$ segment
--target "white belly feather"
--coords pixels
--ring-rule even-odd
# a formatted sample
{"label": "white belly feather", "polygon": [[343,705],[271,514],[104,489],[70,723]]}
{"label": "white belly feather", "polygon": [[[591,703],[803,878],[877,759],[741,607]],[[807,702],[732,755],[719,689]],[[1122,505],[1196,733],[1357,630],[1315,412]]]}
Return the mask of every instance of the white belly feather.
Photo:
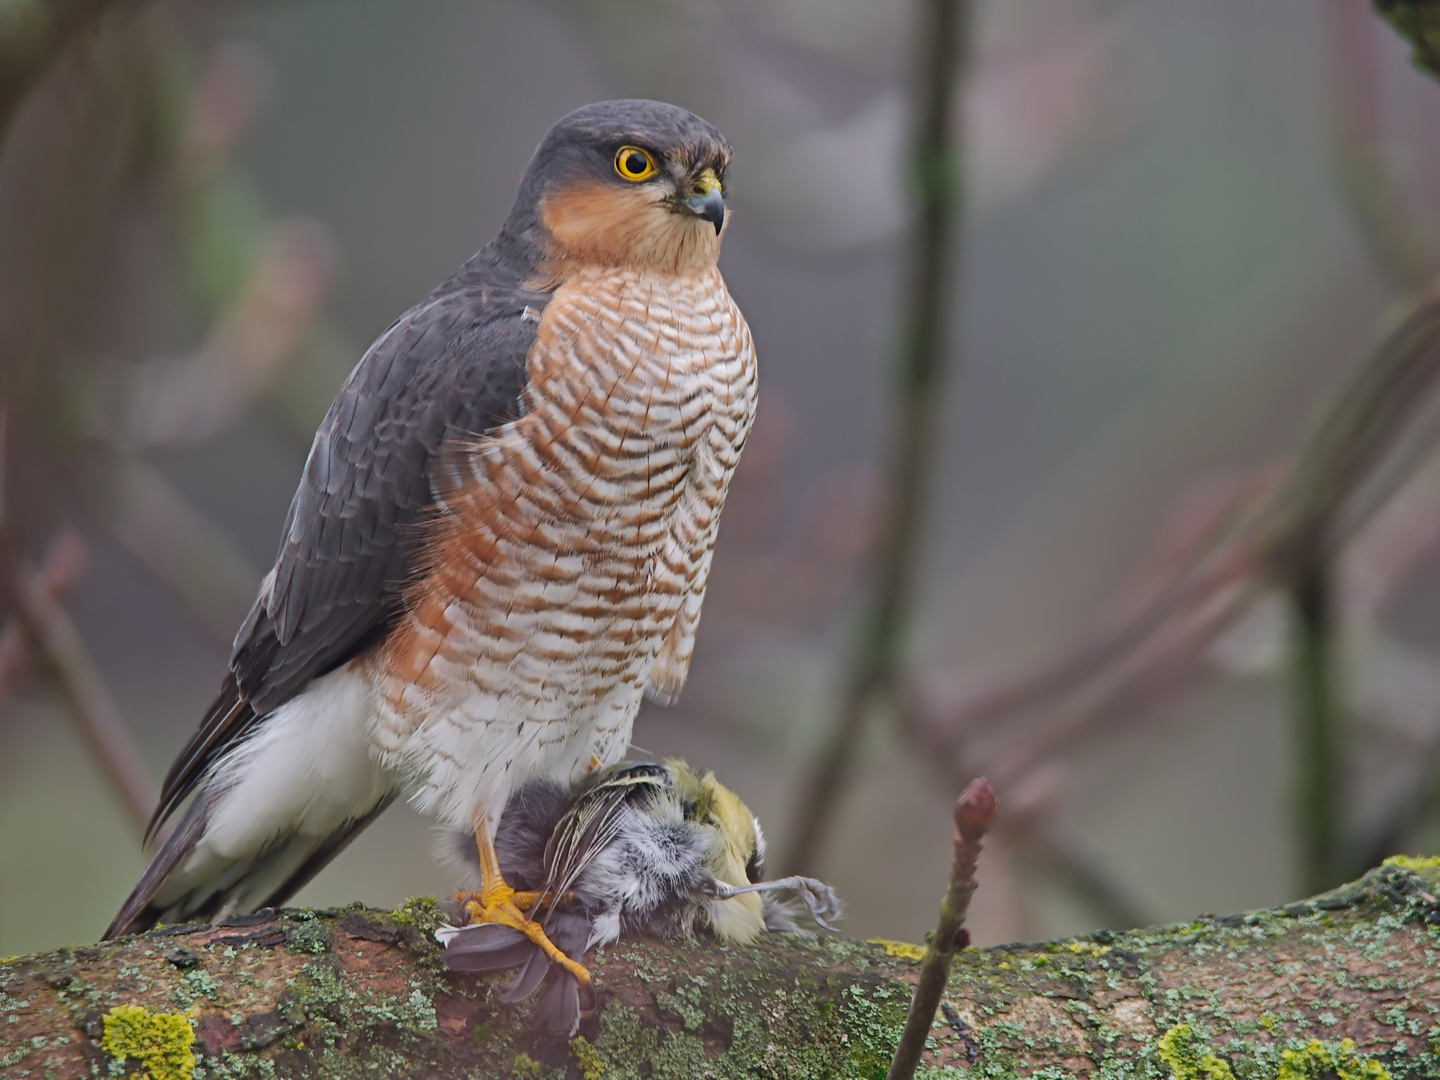
{"label": "white belly feather", "polygon": [[278,842],[294,846],[294,858],[273,858],[273,878],[253,875],[228,906],[240,910],[259,902],[312,850],[348,822],[364,816],[396,788],[396,778],[370,753],[369,726],[375,700],[371,678],[358,664],[350,664],[311,681],[304,689],[260,722],[252,733],[221,758],[213,770],[205,832],[156,899],[163,907],[202,881],[217,892],[250,871],[255,859]]}

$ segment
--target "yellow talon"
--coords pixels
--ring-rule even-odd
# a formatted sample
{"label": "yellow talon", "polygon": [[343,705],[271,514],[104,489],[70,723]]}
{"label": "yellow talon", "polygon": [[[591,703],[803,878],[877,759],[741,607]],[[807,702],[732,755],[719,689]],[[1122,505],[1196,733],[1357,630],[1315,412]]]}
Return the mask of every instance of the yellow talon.
{"label": "yellow talon", "polygon": [[462,900],[471,925],[490,923],[508,926],[519,931],[541,948],[549,959],[563,968],[584,985],[590,983],[591,977],[586,968],[563,953],[547,936],[542,926],[526,913],[533,912],[548,896],[532,891],[518,892],[505,883],[500,870],[492,839],[483,817],[477,813],[473,823],[481,867],[482,888],[479,893],[457,893],[456,899]]}
{"label": "yellow talon", "polygon": [[[476,918],[477,913],[486,907],[485,893],[481,892],[466,891],[462,890],[452,894],[450,899],[461,906],[464,911],[479,923],[486,920]],[[514,891],[510,899],[514,906],[527,914],[532,913],[540,906],[550,902],[551,894],[547,892],[543,893],[536,891]]]}
{"label": "yellow talon", "polygon": [[487,890],[488,895],[485,901],[470,900],[465,906],[471,925],[490,923],[508,926],[519,931],[542,949],[550,960],[564,968],[582,984],[589,984],[590,975],[587,969],[566,955],[552,943],[539,923],[525,915],[523,902],[517,905],[516,899],[537,897],[536,893],[517,893],[502,882],[499,889]]}

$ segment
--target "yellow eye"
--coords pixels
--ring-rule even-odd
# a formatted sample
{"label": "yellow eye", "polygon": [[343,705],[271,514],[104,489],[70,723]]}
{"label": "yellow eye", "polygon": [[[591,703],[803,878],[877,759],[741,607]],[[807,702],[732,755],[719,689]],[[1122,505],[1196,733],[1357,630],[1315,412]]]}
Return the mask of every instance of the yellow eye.
{"label": "yellow eye", "polygon": [[617,151],[614,161],[616,172],[624,179],[634,182],[639,182],[647,179],[656,173],[657,167],[652,157],[644,150],[634,146],[623,146]]}

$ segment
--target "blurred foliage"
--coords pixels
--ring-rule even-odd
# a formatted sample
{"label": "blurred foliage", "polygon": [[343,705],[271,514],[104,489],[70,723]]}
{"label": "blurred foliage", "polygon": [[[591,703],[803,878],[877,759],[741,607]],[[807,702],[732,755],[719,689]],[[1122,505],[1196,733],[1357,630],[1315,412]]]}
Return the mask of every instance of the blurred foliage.
{"label": "blurred foliage", "polygon": [[[304,355],[320,320],[332,262],[324,232],[312,222],[272,219],[232,159],[253,120],[262,78],[260,58],[233,47],[197,52],[184,10],[151,5],[134,15],[114,10],[99,34],[82,35],[89,22],[70,26],[75,42],[52,44],[18,14],[1,29],[6,49],[50,49],[57,67],[20,117],[5,144],[4,245],[0,253],[0,355],[3,359],[5,579],[11,591],[7,683],[23,677],[29,659],[43,660],[138,824],[148,813],[154,790],[117,707],[80,635],[56,605],[79,577],[31,565],[53,535],[83,549],[76,527],[96,521],[186,605],[198,622],[223,642],[246,611],[258,575],[230,538],[147,464],[144,454],[210,439],[252,407],[271,386],[282,366]],[[65,6],[21,5],[40,13]]]}
{"label": "blurred foliage", "polygon": [[1375,0],[1375,6],[1397,31],[1408,40],[1413,50],[1413,62],[1440,77],[1440,4],[1433,0]]}

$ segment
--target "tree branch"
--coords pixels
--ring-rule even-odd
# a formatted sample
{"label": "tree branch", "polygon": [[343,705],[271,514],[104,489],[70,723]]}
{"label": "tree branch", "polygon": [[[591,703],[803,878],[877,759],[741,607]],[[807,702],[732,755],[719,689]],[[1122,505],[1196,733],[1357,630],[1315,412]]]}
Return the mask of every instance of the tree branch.
{"label": "tree branch", "polygon": [[72,43],[109,13],[134,8],[140,0],[26,0],[0,4],[0,151],[11,124],[26,96]]}
{"label": "tree branch", "polygon": [[[772,935],[752,947],[640,942],[611,947],[594,962],[599,1005],[569,1044],[542,1044],[528,1030],[525,1010],[495,1003],[484,980],[445,972],[432,939],[435,907],[420,901],[392,914],[365,909],[265,912],[217,926],[170,928],[108,944],[0,962],[0,1073],[60,1077],[107,1075],[120,1068],[157,1078],[200,1076],[561,1077],[880,1077],[895,1047],[920,967],[918,946]],[[1073,1077],[1181,1075],[1187,1058],[1224,1060],[1237,1078],[1274,1079],[1287,1052],[1293,1077],[1337,1072],[1324,1062],[1377,1060],[1394,1080],[1440,1073],[1440,1030],[1425,1004],[1439,1000],[1440,860],[1396,860],[1345,888],[1281,909],[1119,934],[1104,932],[1068,941],[962,950],[957,955],[920,1073],[995,1078],[1038,1074]]]}
{"label": "tree branch", "polygon": [[42,655],[54,671],[58,684],[75,717],[81,735],[92,750],[138,831],[142,834],[156,805],[156,790],[126,722],[80,632],[62,604],[51,594],[41,573],[22,559],[16,566],[14,587],[18,614]]}
{"label": "tree branch", "polygon": [[894,703],[905,635],[909,627],[925,506],[935,450],[941,389],[950,351],[950,312],[955,303],[952,282],[960,247],[961,154],[957,139],[959,93],[968,56],[970,0],[925,0],[917,5],[918,96],[909,165],[915,213],[906,253],[905,309],[901,319],[903,337],[898,350],[889,484],[890,500],[877,559],[875,586],[862,620],[859,640],[835,719],[805,785],[785,865],[788,873],[811,874],[870,717],[878,707]]}

